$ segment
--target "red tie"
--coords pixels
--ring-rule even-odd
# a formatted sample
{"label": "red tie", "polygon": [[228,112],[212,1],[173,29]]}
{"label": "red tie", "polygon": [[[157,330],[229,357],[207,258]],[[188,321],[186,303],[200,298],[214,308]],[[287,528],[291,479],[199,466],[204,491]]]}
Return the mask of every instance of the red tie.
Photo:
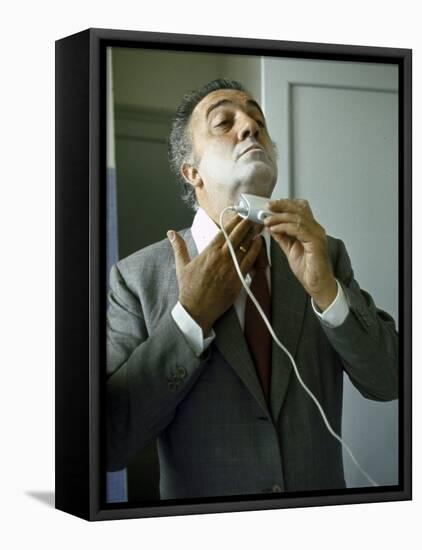
{"label": "red tie", "polygon": [[[269,331],[256,307],[248,295],[245,310],[245,322],[244,333],[266,399],[268,404],[270,397],[270,386],[271,354],[272,340]],[[268,319],[271,323],[271,301],[266,274],[266,269],[268,264],[266,246],[263,238],[263,245],[254,265],[254,272],[250,288]]]}

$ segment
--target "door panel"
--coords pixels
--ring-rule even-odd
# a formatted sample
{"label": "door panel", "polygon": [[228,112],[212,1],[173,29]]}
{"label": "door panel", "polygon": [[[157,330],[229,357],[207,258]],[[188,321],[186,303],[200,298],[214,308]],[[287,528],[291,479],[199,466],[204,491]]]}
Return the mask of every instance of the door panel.
{"label": "door panel", "polygon": [[[265,58],[263,62],[263,105],[271,135],[277,144],[279,155],[279,177],[273,197],[307,198],[315,216],[328,233],[344,241],[352,261],[355,277],[363,288],[371,293],[378,307],[387,311],[398,321],[398,82],[397,68],[392,65],[275,59]],[[398,459],[398,401],[383,403],[367,400],[360,395],[345,375],[345,387],[343,409],[343,438],[351,448],[360,464],[381,485],[397,484]],[[368,484],[344,452],[346,482],[350,488]]]}

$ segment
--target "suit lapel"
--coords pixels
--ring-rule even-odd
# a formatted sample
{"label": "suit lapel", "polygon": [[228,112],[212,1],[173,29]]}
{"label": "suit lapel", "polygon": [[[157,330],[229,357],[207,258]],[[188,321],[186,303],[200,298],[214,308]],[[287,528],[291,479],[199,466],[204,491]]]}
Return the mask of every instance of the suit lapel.
{"label": "suit lapel", "polygon": [[216,344],[226,360],[246,386],[258,402],[265,413],[268,414],[269,412],[265,397],[258,378],[255,367],[251,358],[243,332],[239,323],[234,307],[231,307],[227,312],[220,317],[214,325],[214,330],[216,334]]}
{"label": "suit lapel", "polygon": [[[272,325],[277,336],[281,342],[295,358],[307,301],[307,294],[292,272],[284,254],[275,242],[271,240],[271,285],[272,307]],[[233,369],[258,402],[264,412],[268,413],[268,409],[262,389],[241,328],[234,307],[232,307],[220,317],[214,325],[216,336],[215,343],[227,362]],[[289,359],[283,350],[273,340],[272,353],[271,391],[271,412],[273,420],[277,422],[286,394],[293,368]],[[191,258],[197,255],[197,249],[189,228],[183,235]]]}
{"label": "suit lapel", "polygon": [[[284,254],[276,243],[271,241],[271,264],[272,326],[279,340],[295,358],[299,338],[302,326],[307,299],[307,294],[292,272]],[[273,341],[272,354],[271,395],[271,409],[273,420],[277,422],[286,394],[293,368],[289,358],[283,350]]]}
{"label": "suit lapel", "polygon": [[[234,307],[230,307],[216,322],[213,328],[216,335],[215,344],[227,362],[233,369],[249,390],[266,414],[269,412],[261,386],[252,360],[247,345],[245,338],[237,317]],[[191,230],[189,228],[183,236],[185,240],[191,259],[198,254],[197,249],[191,234]]]}
{"label": "suit lapel", "polygon": [[[168,260],[167,268],[164,268],[168,279],[167,291],[163,297],[162,307],[160,309],[158,313],[160,315],[164,314],[169,309],[173,308],[178,299],[179,292],[178,287],[178,283],[174,258],[174,254],[172,250],[170,250]],[[191,258],[195,257],[198,253],[196,246],[191,234],[191,228],[179,231],[179,233],[183,238],[186,244],[190,259]]]}
{"label": "suit lapel", "polygon": [[198,255],[198,250],[195,243],[193,238],[192,235],[191,229],[189,227],[182,235],[186,243],[188,251],[190,258],[192,258]]}

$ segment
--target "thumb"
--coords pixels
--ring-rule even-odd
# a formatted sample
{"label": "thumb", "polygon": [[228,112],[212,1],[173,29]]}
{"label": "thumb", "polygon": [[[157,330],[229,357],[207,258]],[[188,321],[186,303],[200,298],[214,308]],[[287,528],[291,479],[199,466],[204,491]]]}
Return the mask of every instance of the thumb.
{"label": "thumb", "polygon": [[184,240],[177,232],[173,230],[167,231],[167,236],[170,242],[173,249],[175,260],[176,267],[176,271],[179,273],[181,269],[185,267],[190,261],[190,257]]}

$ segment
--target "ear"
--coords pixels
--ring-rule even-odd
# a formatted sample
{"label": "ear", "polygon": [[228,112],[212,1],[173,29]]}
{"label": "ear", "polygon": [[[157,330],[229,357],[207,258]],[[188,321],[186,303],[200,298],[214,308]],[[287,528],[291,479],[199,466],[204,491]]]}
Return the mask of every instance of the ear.
{"label": "ear", "polygon": [[192,165],[187,163],[183,163],[180,170],[182,176],[186,182],[190,184],[195,188],[199,188],[203,186],[203,181],[197,169]]}

